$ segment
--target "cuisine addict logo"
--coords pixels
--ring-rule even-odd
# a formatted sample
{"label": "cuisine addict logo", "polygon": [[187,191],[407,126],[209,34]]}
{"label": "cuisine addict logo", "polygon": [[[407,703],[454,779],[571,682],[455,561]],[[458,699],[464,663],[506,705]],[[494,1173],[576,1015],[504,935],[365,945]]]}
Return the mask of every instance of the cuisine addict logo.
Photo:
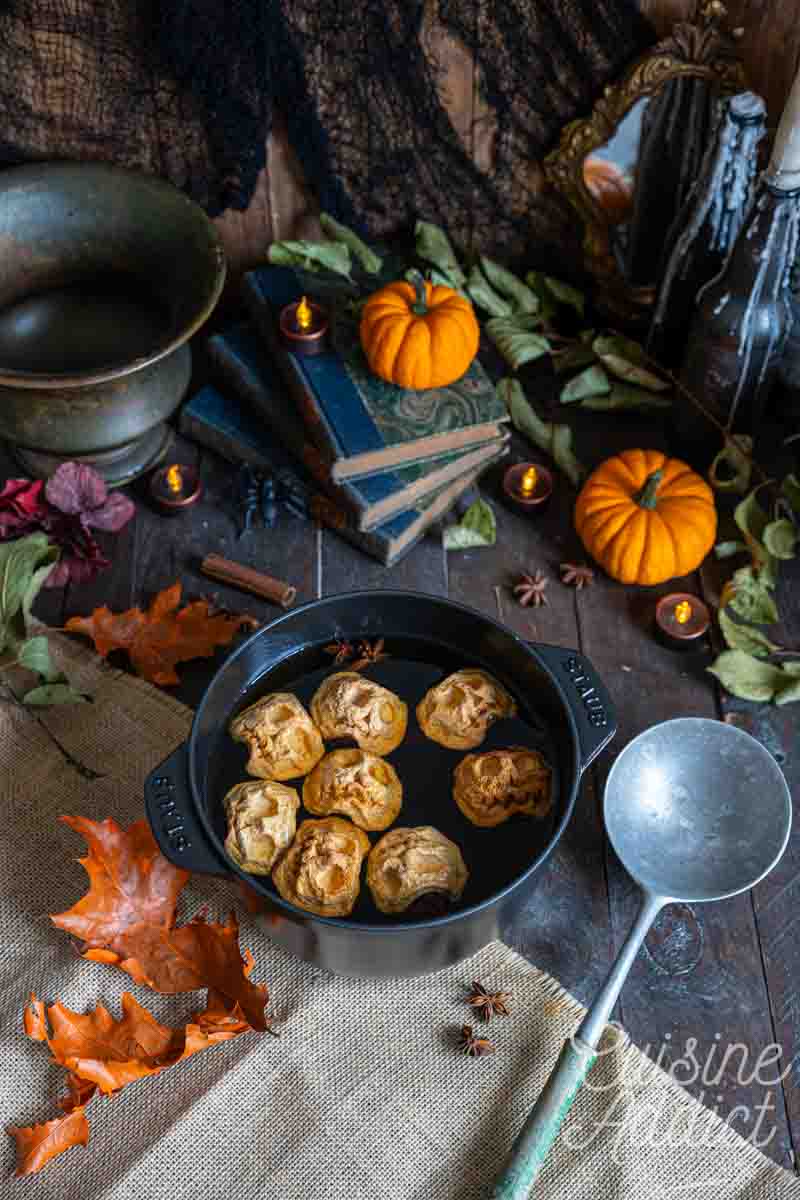
{"label": "cuisine addict logo", "polygon": [[[742,1042],[724,1044],[720,1033],[715,1034],[711,1045],[702,1048],[697,1038],[688,1037],[682,1047],[674,1043],[668,1033],[657,1050],[649,1044],[643,1047],[645,1058],[624,1053],[630,1041],[619,1025],[611,1021],[583,1087],[593,1095],[587,1106],[591,1114],[568,1122],[560,1135],[572,1149],[583,1149],[599,1141],[618,1165],[632,1149],[651,1148],[709,1149],[730,1143],[731,1130],[762,1152],[776,1137],[777,1096],[783,1082],[791,1072],[791,1061],[784,1062],[783,1048],[773,1042],[756,1054]],[[758,1096],[755,1104],[726,1106],[726,1097],[734,1086],[750,1088]],[[651,1087],[656,1066],[679,1088],[689,1089],[697,1104],[686,1104],[674,1086]]]}

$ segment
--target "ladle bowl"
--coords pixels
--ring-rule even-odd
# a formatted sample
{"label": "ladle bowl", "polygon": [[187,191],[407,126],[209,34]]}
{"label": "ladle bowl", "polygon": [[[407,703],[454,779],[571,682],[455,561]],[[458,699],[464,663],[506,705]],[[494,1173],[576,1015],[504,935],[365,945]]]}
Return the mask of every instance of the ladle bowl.
{"label": "ladle bowl", "polygon": [[746,732],[722,722],[701,718],[681,718],[662,723],[643,732],[626,746],[609,772],[604,795],[604,818],[609,839],[624,867],[644,891],[638,916],[600,991],[575,1034],[565,1044],[556,1065],[515,1143],[510,1159],[493,1192],[491,1200],[525,1200],[562,1123],[594,1060],[596,1048],[631,966],[659,910],[671,901],[698,902],[725,899],[752,888],[772,870],[783,854],[789,838],[792,815],[791,795],[782,771],[770,753]]}

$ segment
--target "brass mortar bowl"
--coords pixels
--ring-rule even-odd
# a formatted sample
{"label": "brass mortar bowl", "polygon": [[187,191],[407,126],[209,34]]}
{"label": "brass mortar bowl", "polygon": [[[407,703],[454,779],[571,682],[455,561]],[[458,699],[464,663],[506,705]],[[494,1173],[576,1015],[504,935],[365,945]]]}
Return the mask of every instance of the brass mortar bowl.
{"label": "brass mortar bowl", "polygon": [[225,259],[217,233],[204,211],[169,184],[140,173],[102,164],[31,164],[0,172],[0,432],[28,474],[47,476],[66,458],[92,464],[111,485],[121,484],[145,472],[162,457],[170,438],[165,422],[181,402],[192,372],[188,340],[211,315],[225,280]]}

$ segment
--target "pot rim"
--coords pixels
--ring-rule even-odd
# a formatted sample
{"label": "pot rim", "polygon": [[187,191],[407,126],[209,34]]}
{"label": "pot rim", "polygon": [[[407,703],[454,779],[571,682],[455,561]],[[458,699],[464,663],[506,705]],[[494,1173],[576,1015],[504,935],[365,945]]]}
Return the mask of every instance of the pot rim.
{"label": "pot rim", "polygon": [[3,180],[27,172],[33,167],[50,171],[79,169],[97,174],[124,176],[145,182],[154,188],[171,193],[202,218],[208,232],[211,254],[215,261],[214,282],[203,304],[189,323],[167,342],[160,345],[150,353],[124,363],[92,371],[53,373],[19,370],[10,371],[0,366],[0,386],[34,390],[77,389],[122,379],[158,362],[187,342],[206,322],[219,301],[227,275],[227,263],[219,231],[202,207],[167,180],[136,169],[98,162],[60,161],[44,161],[12,168],[3,172]]}
{"label": "pot rim", "polygon": [[415,601],[422,600],[457,609],[477,618],[513,639],[550,679],[560,699],[572,743],[576,766],[562,814],[546,845],[525,870],[508,884],[479,903],[440,916],[411,921],[398,921],[391,924],[374,924],[355,921],[348,917],[328,917],[319,915],[289,903],[276,891],[267,897],[270,902],[293,916],[358,933],[399,935],[429,928],[440,928],[475,915],[487,908],[499,905],[545,863],[558,845],[573,814],[582,777],[583,765],[578,726],[561,682],[533,645],[507,626],[472,607],[447,598],[413,590],[384,588],[343,592],[317,598],[281,614],[247,638],[221,666],[207,686],[195,714],[187,743],[188,772],[190,796],[208,844],[229,876],[240,878],[253,888],[253,877],[238,866],[224,853],[207,817],[207,809],[198,802],[199,789],[196,768],[196,733],[212,687],[219,676],[259,638],[271,632],[284,621],[330,602],[360,599],[366,594],[372,599],[388,598]]}

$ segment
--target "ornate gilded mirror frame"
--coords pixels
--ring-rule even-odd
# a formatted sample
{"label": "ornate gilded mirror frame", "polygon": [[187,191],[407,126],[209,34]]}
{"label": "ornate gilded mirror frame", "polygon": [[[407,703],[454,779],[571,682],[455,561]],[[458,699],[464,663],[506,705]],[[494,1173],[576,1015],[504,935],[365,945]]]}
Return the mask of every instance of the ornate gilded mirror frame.
{"label": "ornate gilded mirror frame", "polygon": [[712,80],[722,96],[747,89],[746,75],[736,47],[741,30],[728,31],[722,26],[728,12],[719,0],[699,4],[693,19],[676,24],[670,35],[634,62],[618,82],[607,85],[589,117],[570,122],[562,132],[558,146],[547,156],[543,164],[546,179],[574,208],[584,225],[583,249],[585,270],[597,282],[597,302],[613,314],[631,320],[641,319],[653,304],[655,287],[633,287],[623,279],[610,247],[609,232],[615,223],[586,185],[583,166],[588,155],[607,143],[631,108],[644,97],[653,95],[667,82],[682,75]]}

